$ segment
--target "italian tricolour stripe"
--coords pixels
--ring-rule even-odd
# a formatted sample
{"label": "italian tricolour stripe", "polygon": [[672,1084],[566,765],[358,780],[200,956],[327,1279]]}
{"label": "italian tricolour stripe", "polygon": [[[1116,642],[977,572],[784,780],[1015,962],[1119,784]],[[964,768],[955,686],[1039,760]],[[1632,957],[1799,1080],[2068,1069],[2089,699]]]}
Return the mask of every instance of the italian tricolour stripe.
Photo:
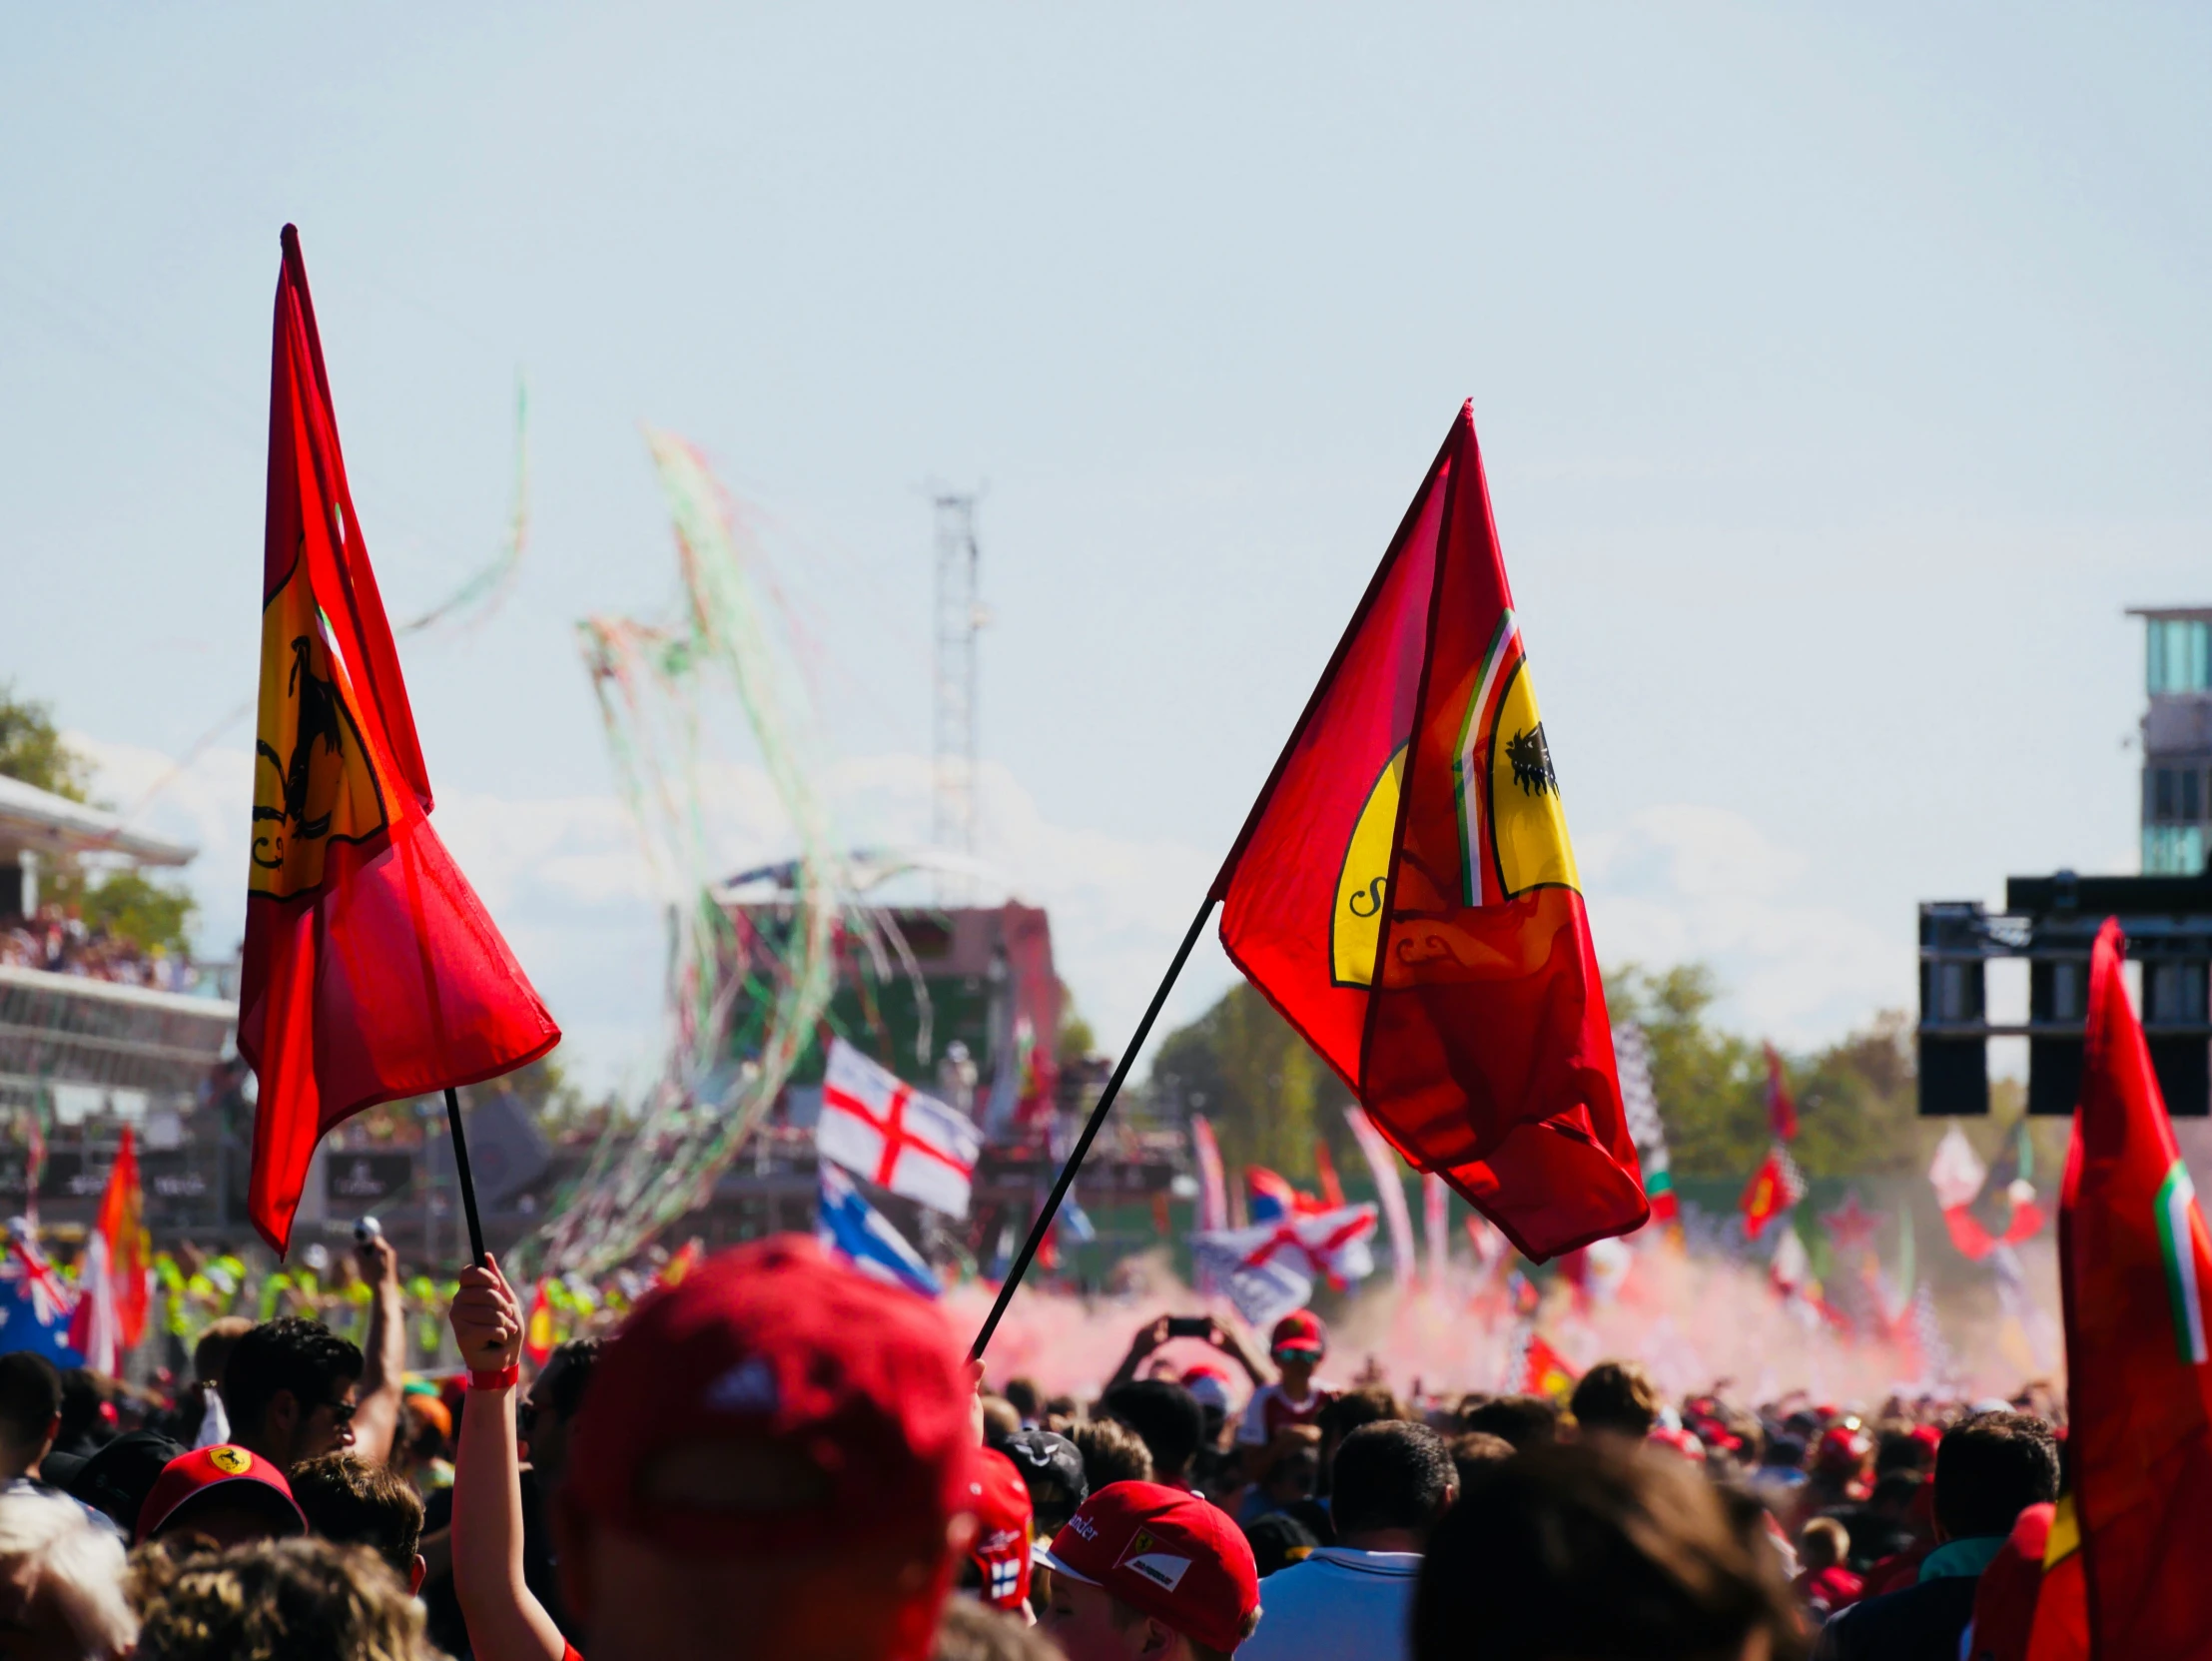
{"label": "italian tricolour stripe", "polygon": [[2176,1158],[2161,1185],[2156,1198],[2156,1220],[2163,1253],[2178,1350],[2184,1361],[2203,1365],[2212,1355],[2208,1349],[2198,1273],[2198,1257],[2205,1245],[2199,1238],[2204,1230],[2192,1182],[2182,1162]]}

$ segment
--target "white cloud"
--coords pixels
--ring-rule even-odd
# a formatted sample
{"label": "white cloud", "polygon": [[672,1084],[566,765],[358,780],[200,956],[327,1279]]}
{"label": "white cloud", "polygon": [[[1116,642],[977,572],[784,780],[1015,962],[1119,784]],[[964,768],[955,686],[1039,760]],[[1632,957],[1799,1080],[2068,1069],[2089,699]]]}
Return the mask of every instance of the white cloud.
{"label": "white cloud", "polygon": [[1666,966],[1698,960],[1712,964],[1729,999],[1722,1014],[1734,1024],[1800,1047],[1833,1039],[1879,1008],[1908,1005],[1912,998],[1913,947],[1906,918],[1889,930],[1808,894],[1808,860],[1733,811],[1691,803],[1641,809],[1623,825],[1579,839],[1577,849],[1601,962]]}

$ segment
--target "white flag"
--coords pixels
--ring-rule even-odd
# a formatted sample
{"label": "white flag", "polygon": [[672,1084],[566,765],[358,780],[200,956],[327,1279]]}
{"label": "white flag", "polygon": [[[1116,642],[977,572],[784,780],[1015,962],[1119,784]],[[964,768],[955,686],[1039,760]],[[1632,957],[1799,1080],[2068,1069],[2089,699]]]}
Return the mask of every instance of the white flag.
{"label": "white flag", "polygon": [[1374,1270],[1371,1243],[1377,1224],[1377,1209],[1371,1203],[1290,1219],[1282,1219],[1245,1228],[1192,1233],[1190,1240],[1196,1266],[1210,1273],[1248,1322],[1263,1328],[1310,1300],[1316,1274],[1341,1284],[1360,1280]]}
{"label": "white flag", "polygon": [[839,1039],[832,1039],[816,1142],[818,1154],[897,1194],[957,1218],[966,1218],[981,1140],[977,1126],[951,1108],[922,1094]]}

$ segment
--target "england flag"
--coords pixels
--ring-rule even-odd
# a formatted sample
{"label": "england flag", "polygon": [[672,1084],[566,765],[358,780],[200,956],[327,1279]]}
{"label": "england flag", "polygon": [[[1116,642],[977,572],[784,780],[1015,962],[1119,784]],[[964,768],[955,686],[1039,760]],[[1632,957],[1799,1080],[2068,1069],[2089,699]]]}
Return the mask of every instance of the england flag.
{"label": "england flag", "polygon": [[1370,1203],[1245,1228],[1196,1232],[1190,1238],[1196,1267],[1209,1273],[1247,1321],[1261,1328],[1310,1301],[1317,1276],[1340,1288],[1374,1271],[1371,1242],[1377,1227],[1377,1208]]}
{"label": "england flag", "polygon": [[817,1137],[818,1156],[844,1167],[901,1196],[960,1219],[968,1215],[974,1168],[982,1146],[979,1128],[951,1108],[921,1093],[837,1038],[830,1049]]}

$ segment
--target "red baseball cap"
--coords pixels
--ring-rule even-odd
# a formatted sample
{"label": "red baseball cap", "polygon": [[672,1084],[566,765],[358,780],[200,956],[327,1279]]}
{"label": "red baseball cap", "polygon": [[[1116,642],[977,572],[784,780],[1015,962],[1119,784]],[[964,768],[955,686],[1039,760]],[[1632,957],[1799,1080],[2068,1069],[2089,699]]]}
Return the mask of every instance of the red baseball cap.
{"label": "red baseball cap", "polygon": [[1035,1507],[1026,1481],[1011,1457],[994,1449],[980,1448],[968,1506],[976,1516],[978,1533],[969,1555],[982,1574],[982,1600],[1002,1610],[1018,1611],[1029,1598],[1032,1562],[1030,1533]]}
{"label": "red baseball cap", "polygon": [[1270,1350],[1318,1356],[1326,1351],[1326,1332],[1318,1316],[1308,1309],[1298,1309],[1284,1316],[1275,1324],[1270,1340]]}
{"label": "red baseball cap", "polygon": [[1252,1552],[1240,1529],[1223,1511],[1197,1495],[1153,1483],[1123,1481],[1107,1485],[1091,1495],[1054,1539],[1043,1560],[1059,1574],[1099,1587],[1204,1647],[1230,1653],[1242,1642],[1259,1607],[1259,1582]]}
{"label": "red baseball cap", "polygon": [[272,1462],[244,1447],[224,1443],[186,1452],[167,1462],[140,1507],[133,1544],[141,1543],[160,1531],[187,1502],[224,1485],[250,1483],[260,1490],[251,1496],[266,1503],[273,1517],[278,1519],[285,1535],[308,1533],[308,1525],[283,1472]]}
{"label": "red baseball cap", "polygon": [[783,1554],[910,1539],[923,1549],[942,1550],[945,1524],[974,1505],[973,1391],[958,1335],[935,1303],[842,1265],[807,1237],[786,1234],[717,1254],[642,1301],[600,1355],[578,1413],[562,1501],[592,1521],[683,1555]]}

